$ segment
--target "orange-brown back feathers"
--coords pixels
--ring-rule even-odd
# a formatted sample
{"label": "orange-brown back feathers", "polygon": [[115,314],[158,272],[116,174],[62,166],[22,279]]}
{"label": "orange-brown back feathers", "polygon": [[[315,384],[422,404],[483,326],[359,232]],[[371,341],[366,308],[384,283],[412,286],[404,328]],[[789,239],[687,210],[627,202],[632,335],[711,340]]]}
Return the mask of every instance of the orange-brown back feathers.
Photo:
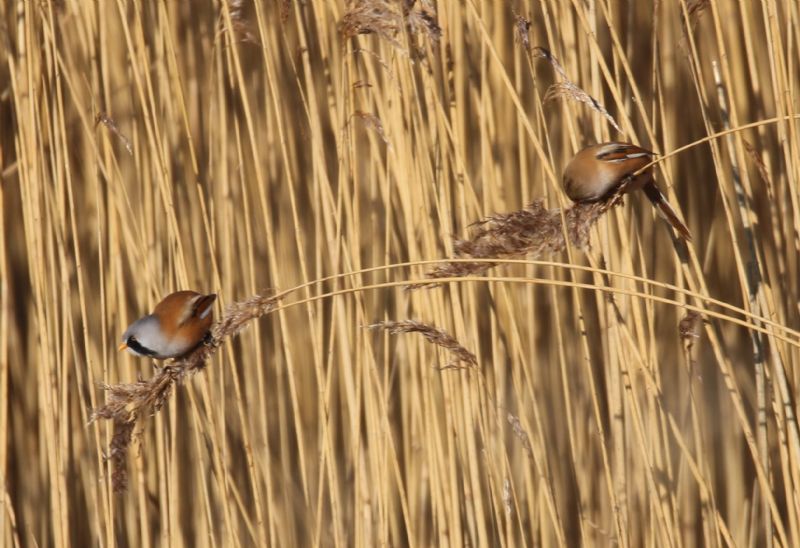
{"label": "orange-brown back feathers", "polygon": [[167,333],[172,333],[174,338],[189,340],[202,340],[214,320],[212,306],[217,297],[216,294],[203,295],[193,291],[184,290],[170,294],[157,304],[152,314],[159,319],[162,329]]}

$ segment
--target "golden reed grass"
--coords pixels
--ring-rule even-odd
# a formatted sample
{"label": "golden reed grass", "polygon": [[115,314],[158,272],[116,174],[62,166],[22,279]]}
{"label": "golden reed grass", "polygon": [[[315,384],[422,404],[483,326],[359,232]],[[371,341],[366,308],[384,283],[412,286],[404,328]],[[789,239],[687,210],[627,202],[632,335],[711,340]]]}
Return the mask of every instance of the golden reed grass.
{"label": "golden reed grass", "polygon": [[[797,421],[800,303],[800,147],[798,143],[800,13],[792,1],[677,0],[673,2],[353,0],[161,2],[60,0],[0,2],[0,515],[2,545],[261,546],[643,546],[800,545],[800,438]],[[605,202],[574,207],[559,188],[562,168],[584,144],[625,140],[661,153],[654,168],[659,185],[692,231],[694,242],[678,246],[641,196],[619,194]],[[208,343],[181,360],[155,363],[114,352],[124,327],[176,288],[219,293],[218,320]]]}

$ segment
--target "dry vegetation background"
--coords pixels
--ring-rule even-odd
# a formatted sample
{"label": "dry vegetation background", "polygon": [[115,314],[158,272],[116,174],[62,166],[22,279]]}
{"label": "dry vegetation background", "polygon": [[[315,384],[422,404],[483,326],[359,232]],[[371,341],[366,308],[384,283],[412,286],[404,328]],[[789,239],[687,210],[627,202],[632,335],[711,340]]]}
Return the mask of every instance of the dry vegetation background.
{"label": "dry vegetation background", "polygon": [[[0,324],[0,541],[3,545],[252,546],[518,546],[523,545],[800,546],[800,445],[797,422],[800,351],[798,232],[800,228],[800,9],[797,2],[550,0],[515,2],[379,0],[339,1],[9,0],[0,3],[0,273],[2,301]],[[724,130],[756,125],[695,144],[658,164],[656,178],[695,235],[687,249],[674,242],[643,196],[632,196],[598,220],[589,247],[544,254],[412,292],[404,288],[454,253],[454,238],[467,238],[485,216],[519,210],[539,198],[550,209],[569,206],[559,187],[561,168],[579,147],[603,140],[626,140],[666,153]],[[139,416],[127,458],[128,491],[112,492],[111,421],[88,419],[110,395],[98,386],[155,376],[151,362],[115,352],[121,331],[166,294],[181,287],[219,293],[218,318],[232,302],[282,291],[278,306],[221,345],[204,370],[172,389],[162,409]]]}

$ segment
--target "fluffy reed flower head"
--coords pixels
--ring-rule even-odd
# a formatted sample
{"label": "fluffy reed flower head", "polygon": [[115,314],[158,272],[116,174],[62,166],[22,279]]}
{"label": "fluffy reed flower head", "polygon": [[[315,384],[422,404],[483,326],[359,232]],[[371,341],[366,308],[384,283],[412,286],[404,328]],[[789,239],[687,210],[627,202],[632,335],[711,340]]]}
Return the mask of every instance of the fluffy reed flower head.
{"label": "fluffy reed flower head", "polygon": [[[574,204],[563,211],[563,217],[566,222],[566,230],[562,225],[562,212],[559,208],[547,209],[542,198],[523,209],[509,213],[494,215],[473,224],[473,232],[469,239],[455,239],[454,248],[458,258],[503,259],[521,257],[537,257],[562,251],[567,247],[565,232],[571,245],[582,249],[588,245],[590,229],[599,218],[612,207],[621,203],[621,198],[627,188],[628,181],[624,181],[607,199],[594,202]],[[489,262],[453,262],[440,264],[426,275],[430,278],[462,277],[482,274],[497,264]],[[431,284],[416,284],[412,288]]]}

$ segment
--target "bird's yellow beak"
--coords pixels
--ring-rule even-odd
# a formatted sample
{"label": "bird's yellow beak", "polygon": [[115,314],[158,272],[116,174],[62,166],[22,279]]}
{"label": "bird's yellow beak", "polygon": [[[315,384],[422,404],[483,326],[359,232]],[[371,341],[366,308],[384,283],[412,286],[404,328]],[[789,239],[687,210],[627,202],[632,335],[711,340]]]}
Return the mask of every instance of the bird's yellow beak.
{"label": "bird's yellow beak", "polygon": [[127,348],[128,346],[127,344],[123,342],[118,348],[118,351],[121,351]]}

